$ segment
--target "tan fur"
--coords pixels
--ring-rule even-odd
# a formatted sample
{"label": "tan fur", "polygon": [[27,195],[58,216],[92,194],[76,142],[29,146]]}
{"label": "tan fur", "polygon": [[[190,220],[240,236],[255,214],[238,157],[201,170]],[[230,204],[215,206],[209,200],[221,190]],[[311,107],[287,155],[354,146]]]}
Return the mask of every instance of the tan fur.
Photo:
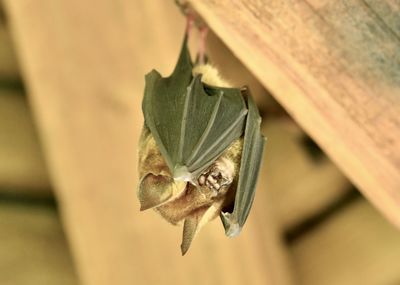
{"label": "tan fur", "polygon": [[192,72],[194,76],[195,75],[198,74],[202,74],[202,82],[203,82],[209,85],[221,87],[231,87],[231,84],[221,77],[217,69],[213,66],[209,64],[201,64],[203,65],[198,65],[194,67]]}

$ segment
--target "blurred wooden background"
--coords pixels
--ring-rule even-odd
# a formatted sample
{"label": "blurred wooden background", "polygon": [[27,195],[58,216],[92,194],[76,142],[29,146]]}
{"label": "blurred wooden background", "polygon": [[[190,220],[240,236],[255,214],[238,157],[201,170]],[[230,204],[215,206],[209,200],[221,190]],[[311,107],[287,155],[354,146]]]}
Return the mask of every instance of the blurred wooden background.
{"label": "blurred wooden background", "polygon": [[[390,73],[370,62],[360,66],[360,58],[345,57],[347,51],[365,45],[375,48],[371,41],[355,42],[338,50],[341,37],[333,37],[332,42],[320,41],[310,49],[311,40],[320,37],[325,30],[315,28],[317,19],[327,19],[332,30],[345,33],[344,27],[336,24],[341,10],[360,16],[349,25],[384,25],[370,13],[384,13],[383,21],[398,34],[400,4],[395,2],[322,1],[326,4],[312,3],[311,9],[294,2],[292,6],[272,0],[262,7],[255,1],[220,1],[192,1],[211,27],[207,48],[211,60],[228,80],[238,85],[249,84],[263,115],[263,133],[269,137],[254,208],[241,235],[234,239],[225,238],[219,219],[212,222],[202,231],[185,258],[180,256],[181,229],[167,224],[152,212],[140,213],[136,195],[137,140],[143,122],[140,105],[144,86],[144,74],[154,68],[168,75],[174,66],[182,39],[185,20],[173,1],[64,1],[2,0],[0,7],[0,284],[299,284],[399,284],[400,234],[352,185],[347,176],[394,222],[398,221],[399,188],[398,147],[399,140],[398,109],[398,54],[400,43],[393,37],[385,38],[377,52],[382,58],[384,68],[388,55],[394,55]],[[380,144],[366,144],[364,161],[357,155],[344,158],[355,147],[349,141],[362,139],[361,131],[354,128],[343,140],[331,128],[345,125],[362,112],[376,112],[361,123],[362,129],[378,130]],[[344,101],[372,95],[364,91],[370,84],[382,112],[372,108],[375,97],[346,117],[346,111],[315,118],[308,98],[321,105],[318,112],[337,108],[319,99],[334,94]],[[278,54],[276,47],[293,47],[288,66],[269,61],[273,57],[263,43],[255,44],[261,38]],[[295,87],[290,73],[300,72],[307,84]],[[346,177],[312,140],[317,141],[345,172]],[[246,27],[251,42],[238,27],[246,20],[253,24]],[[343,55],[341,65],[329,67],[337,54]],[[388,97],[392,106],[387,114],[383,110]],[[264,49],[256,51],[248,47],[249,42]],[[282,38],[272,45],[268,36],[278,39],[281,32]],[[358,78],[345,77],[354,69]],[[365,34],[373,39],[387,34]],[[316,61],[304,64],[313,53]],[[334,84],[345,84],[346,93]],[[379,174],[387,168],[391,177]],[[366,162],[383,162],[363,167]],[[298,22],[303,18],[310,19],[303,25]],[[369,3],[370,11],[361,3]],[[322,118],[321,123],[309,119]],[[303,128],[314,138],[308,137]]]}

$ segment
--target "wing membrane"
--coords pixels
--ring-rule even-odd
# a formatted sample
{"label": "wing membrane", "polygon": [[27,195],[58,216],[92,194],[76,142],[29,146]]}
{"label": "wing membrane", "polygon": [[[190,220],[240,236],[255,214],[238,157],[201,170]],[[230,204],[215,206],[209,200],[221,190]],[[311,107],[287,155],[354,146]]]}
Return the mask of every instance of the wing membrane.
{"label": "wing membrane", "polygon": [[197,178],[198,174],[214,161],[233,141],[242,135],[247,111],[246,105],[239,89],[208,86],[201,82],[201,75],[192,76],[192,65],[185,38],[179,59],[174,71],[171,76],[164,78],[157,72],[153,71],[146,75],[146,83],[144,99],[142,105],[146,124],[154,137],[174,177]]}
{"label": "wing membrane", "polygon": [[236,236],[240,231],[246,221],[254,199],[257,179],[259,173],[261,162],[265,141],[264,137],[260,134],[260,127],[261,119],[258,110],[247,89],[243,91],[246,95],[247,93],[248,111],[244,136],[244,141],[239,174],[239,178],[235,196],[234,207],[232,213],[221,213],[221,217],[225,230],[227,236]]}

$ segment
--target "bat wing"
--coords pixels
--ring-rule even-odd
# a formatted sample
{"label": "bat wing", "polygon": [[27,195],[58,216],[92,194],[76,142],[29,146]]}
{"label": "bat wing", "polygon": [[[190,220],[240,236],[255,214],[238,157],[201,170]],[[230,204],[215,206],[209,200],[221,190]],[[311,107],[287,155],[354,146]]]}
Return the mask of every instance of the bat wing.
{"label": "bat wing", "polygon": [[260,128],[261,119],[257,107],[251,97],[247,88],[243,88],[243,92],[247,99],[248,107],[248,112],[244,134],[244,140],[237,188],[236,190],[234,206],[232,212],[221,212],[220,216],[224,226],[226,235],[232,237],[238,235],[247,218],[252,205],[255,193],[257,178],[259,173],[265,141],[264,137],[261,135]]}
{"label": "bat wing", "polygon": [[171,76],[164,78],[155,70],[146,75],[146,81],[145,92],[142,107],[145,119],[145,123],[150,130],[166,162],[174,177],[189,181],[194,181],[202,171],[206,168],[236,139],[242,136],[245,125],[246,115],[248,111],[243,97],[237,88],[222,88],[206,85],[201,80],[201,75],[192,76],[193,67],[187,47],[187,39],[185,38],[177,64]]}

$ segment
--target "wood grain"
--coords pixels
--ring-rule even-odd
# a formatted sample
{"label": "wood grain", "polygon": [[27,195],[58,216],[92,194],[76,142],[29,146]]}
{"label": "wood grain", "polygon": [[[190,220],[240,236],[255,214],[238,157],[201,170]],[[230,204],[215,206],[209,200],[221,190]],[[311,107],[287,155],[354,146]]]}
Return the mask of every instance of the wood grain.
{"label": "wood grain", "polygon": [[400,115],[400,64],[399,15],[400,5],[395,1],[293,1],[283,2],[278,0],[266,1],[218,1],[208,0],[202,1],[192,0],[192,4],[213,30],[235,54],[256,76],[294,118],[316,141],[356,185],[393,223],[400,227]]}
{"label": "wood grain", "polygon": [[292,284],[291,273],[277,229],[264,204],[256,204],[254,215],[261,213],[264,224],[259,224],[251,215],[241,236],[233,240],[225,238],[220,221],[216,220],[202,231],[185,257],[181,258],[179,248],[182,229],[166,223],[152,211],[140,213],[135,191],[137,186],[137,143],[143,122],[140,108],[144,84],[144,74],[156,67],[164,76],[170,73],[175,63],[183,35],[184,20],[172,1],[122,1],[104,0],[96,1],[10,0],[5,2],[23,73],[28,85],[29,94],[63,217],[82,284],[246,284]]}

